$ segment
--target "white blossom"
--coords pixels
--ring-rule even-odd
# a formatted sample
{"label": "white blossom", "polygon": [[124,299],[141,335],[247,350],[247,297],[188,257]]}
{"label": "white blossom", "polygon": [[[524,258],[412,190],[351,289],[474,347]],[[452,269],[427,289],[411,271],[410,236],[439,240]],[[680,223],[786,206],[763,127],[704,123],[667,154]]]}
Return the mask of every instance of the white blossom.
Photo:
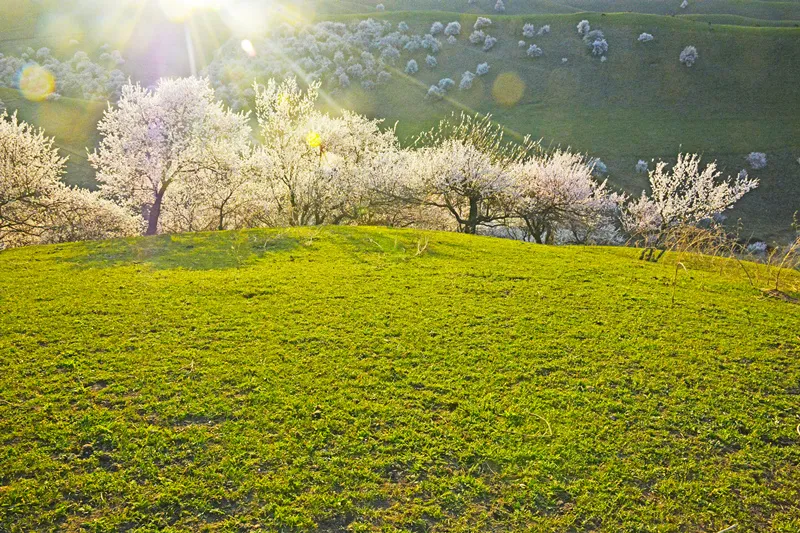
{"label": "white blossom", "polygon": [[767,157],[765,153],[761,152],[751,152],[746,159],[751,168],[755,170],[764,169],[767,165]]}
{"label": "white blossom", "polygon": [[644,32],[639,35],[638,40],[640,42],[649,42],[653,40],[655,40],[654,39],[653,35],[645,32]]}
{"label": "white blossom", "polygon": [[694,46],[688,46],[683,49],[680,55],[680,62],[684,64],[688,67],[691,67],[697,60],[699,56],[697,50]]}
{"label": "white blossom", "polygon": [[533,38],[535,35],[535,29],[534,25],[530,23],[525,23],[527,24],[524,24],[522,33],[523,37],[528,38]]}

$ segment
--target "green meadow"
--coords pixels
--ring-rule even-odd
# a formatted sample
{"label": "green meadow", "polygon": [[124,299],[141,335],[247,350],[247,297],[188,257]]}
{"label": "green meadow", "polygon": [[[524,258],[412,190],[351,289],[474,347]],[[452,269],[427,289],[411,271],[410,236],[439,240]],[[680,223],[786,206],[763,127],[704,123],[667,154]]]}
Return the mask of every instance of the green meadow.
{"label": "green meadow", "polygon": [[[797,304],[761,292],[774,284],[775,270],[698,256],[667,255],[660,264],[640,262],[633,248],[549,247],[460,234],[367,228],[332,227],[182,235],[16,249],[0,253],[0,531],[286,531],[513,531],[716,532],[735,525],[738,531],[796,532],[800,527],[800,315]],[[780,287],[791,298],[800,296],[800,274],[784,271]]]}

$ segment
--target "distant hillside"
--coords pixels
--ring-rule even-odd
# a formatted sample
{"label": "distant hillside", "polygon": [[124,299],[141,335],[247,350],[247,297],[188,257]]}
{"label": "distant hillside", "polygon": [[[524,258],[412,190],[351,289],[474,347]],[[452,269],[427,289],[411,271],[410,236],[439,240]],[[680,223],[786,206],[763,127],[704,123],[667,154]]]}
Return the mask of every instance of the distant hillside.
{"label": "distant hillside", "polygon": [[[546,145],[571,146],[603,160],[609,166],[612,186],[638,195],[646,179],[633,171],[638,159],[673,158],[679,150],[702,152],[707,160],[718,159],[726,172],[735,174],[745,167],[744,157],[751,151],[767,152],[769,164],[766,169],[750,172],[762,180],[761,187],[745,199],[729,217],[732,224],[741,218],[746,236],[768,239],[788,236],[793,214],[800,209],[800,111],[800,70],[795,59],[800,56],[800,2],[782,2],[705,0],[680,10],[679,3],[636,0],[628,2],[506,1],[507,13],[533,12],[537,15],[496,16],[487,0],[470,7],[465,0],[386,0],[386,13],[377,13],[374,2],[305,2],[306,14],[317,19],[360,20],[368,16],[407,21],[415,33],[425,33],[433,21],[461,20],[465,28],[458,45],[443,47],[436,70],[423,69],[412,79],[401,74],[406,60],[415,56],[421,65],[425,54],[405,55],[391,85],[376,92],[354,90],[330,95],[339,105],[398,124],[398,131],[406,140],[455,109],[490,113],[513,132],[541,137]],[[188,71],[182,27],[164,21],[154,3],[149,3],[144,14],[131,13],[129,5],[109,17],[123,25],[104,24],[100,32],[84,31],[86,46],[95,46],[119,32],[128,62],[123,68],[134,78],[149,83],[163,75],[186,75]],[[103,105],[68,102],[33,104],[23,101],[11,91],[0,89],[0,97],[10,109],[20,108],[21,117],[46,127],[71,157],[69,182],[91,185],[92,173],[85,163],[85,147],[97,142],[93,127],[102,112]],[[0,43],[0,53],[16,49],[20,46],[57,45],[65,36],[39,34],[45,26],[30,13],[15,25],[0,25],[0,35],[14,35],[12,40]],[[449,101],[434,104],[423,100],[429,86],[445,76],[456,79],[482,62],[489,62],[491,71],[468,92],[451,91]],[[583,17],[605,32],[610,46],[606,63],[588,55],[574,28]],[[201,65],[213,56],[213,50],[231,36],[221,21],[206,13],[202,25],[214,30],[196,35]],[[501,40],[489,53],[465,43],[476,13],[490,16],[495,23],[488,32]],[[517,45],[525,22],[551,25],[552,34],[531,39],[544,50],[544,57],[530,60]],[[677,61],[682,48],[694,44],[701,57],[695,66],[687,69]],[[623,13],[607,14],[596,13],[604,8],[659,13],[672,16]],[[393,12],[397,8],[437,8],[452,12]],[[655,35],[651,43],[636,42],[641,31]],[[509,106],[508,91],[521,89],[521,96]],[[135,20],[151,20],[150,30],[135,24]],[[30,37],[19,42],[26,23]],[[325,14],[336,5],[338,15]],[[590,8],[594,13],[575,13]]]}

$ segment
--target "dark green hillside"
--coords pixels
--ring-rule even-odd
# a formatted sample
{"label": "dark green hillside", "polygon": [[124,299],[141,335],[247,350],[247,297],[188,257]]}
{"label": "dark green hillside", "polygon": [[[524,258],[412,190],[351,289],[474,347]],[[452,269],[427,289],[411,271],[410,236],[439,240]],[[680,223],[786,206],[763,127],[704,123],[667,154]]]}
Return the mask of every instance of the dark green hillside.
{"label": "dark green hillside", "polygon": [[[675,256],[658,265],[636,261],[636,250],[574,247],[556,248],[454,234],[358,228],[354,227],[191,235],[20,249],[0,253],[0,531],[431,531],[576,531],[651,532],[718,531],[738,523],[738,531],[796,532],[800,527],[800,346],[798,305],[769,298],[750,286],[736,264],[685,257],[674,290]],[[767,273],[747,264],[757,286],[768,285]],[[800,275],[786,273],[783,289],[800,289]]]}

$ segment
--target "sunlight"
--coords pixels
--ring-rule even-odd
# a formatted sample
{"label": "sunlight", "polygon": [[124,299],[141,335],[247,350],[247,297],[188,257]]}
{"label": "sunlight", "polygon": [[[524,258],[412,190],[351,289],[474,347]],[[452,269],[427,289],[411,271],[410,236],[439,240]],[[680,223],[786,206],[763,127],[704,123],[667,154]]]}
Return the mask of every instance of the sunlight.
{"label": "sunlight", "polygon": [[46,99],[55,92],[55,77],[45,68],[35,64],[31,64],[23,68],[19,75],[19,84],[20,90],[23,96],[30,101],[39,102]]}
{"label": "sunlight", "polygon": [[185,22],[196,10],[219,10],[222,5],[221,0],[159,0],[159,4],[166,17],[173,22]]}

